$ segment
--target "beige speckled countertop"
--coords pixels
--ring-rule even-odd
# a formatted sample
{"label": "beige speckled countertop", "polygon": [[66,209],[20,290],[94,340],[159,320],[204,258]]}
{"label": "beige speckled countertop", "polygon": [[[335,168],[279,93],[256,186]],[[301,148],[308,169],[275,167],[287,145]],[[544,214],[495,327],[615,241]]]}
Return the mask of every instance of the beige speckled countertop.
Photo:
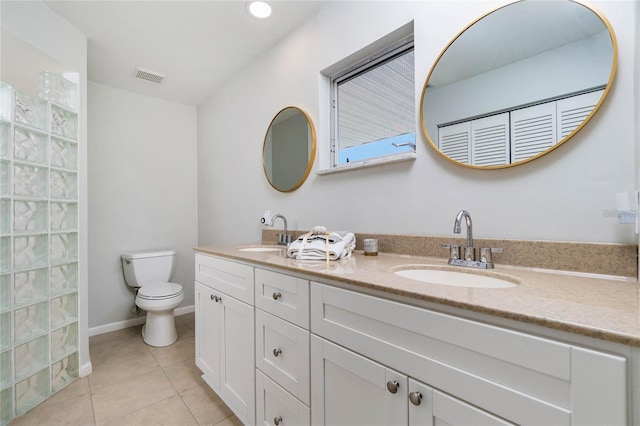
{"label": "beige speckled countertop", "polygon": [[[237,247],[247,247],[251,244],[229,246],[207,246],[194,248],[198,252],[273,267],[361,287],[491,315],[640,348],[640,290],[637,279],[589,274],[569,273],[496,264],[488,274],[506,275],[520,282],[516,287],[499,289],[457,287],[426,283],[401,277],[393,273],[394,269],[406,265],[435,265],[446,267],[446,259],[382,253],[377,256],[365,256],[357,250],[352,257],[327,263],[323,261],[300,261],[286,257],[284,251],[256,252],[239,251]],[[468,272],[466,268],[456,267],[455,271]]]}

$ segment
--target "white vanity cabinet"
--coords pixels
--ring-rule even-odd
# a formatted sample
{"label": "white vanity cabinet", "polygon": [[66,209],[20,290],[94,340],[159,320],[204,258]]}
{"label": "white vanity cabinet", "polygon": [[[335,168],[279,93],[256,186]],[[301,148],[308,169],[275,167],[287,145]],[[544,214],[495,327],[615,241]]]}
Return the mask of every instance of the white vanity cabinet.
{"label": "white vanity cabinet", "polygon": [[254,424],[255,420],[254,339],[253,267],[201,254],[196,254],[195,310],[196,322],[196,364],[203,373],[203,379],[233,411],[244,424]]}
{"label": "white vanity cabinet", "polygon": [[[610,425],[627,425],[627,367],[625,358],[515,331],[318,283],[311,283],[312,378],[313,424],[367,424],[378,418],[378,424],[408,424],[411,419],[389,420],[389,415],[396,419],[398,411],[406,410],[408,395],[412,392],[407,386],[401,403],[387,390],[387,382],[395,380],[402,386],[409,380],[431,388],[425,401],[432,407],[431,417],[446,420],[449,424],[466,423],[475,416],[488,419],[489,424],[497,424]],[[468,414],[450,417],[450,407],[459,407],[451,412]],[[419,416],[422,412],[416,409],[408,410]]]}
{"label": "white vanity cabinet", "polygon": [[314,282],[306,272],[228,260],[197,252],[195,294],[196,330],[196,364],[203,372],[203,378],[244,423],[280,426],[295,425],[510,425],[631,425],[637,417],[634,394],[639,380],[630,372],[640,356],[629,348],[530,327],[511,329],[506,326],[497,326],[489,315],[477,314],[473,320],[431,309],[421,302],[390,296],[333,281]]}
{"label": "white vanity cabinet", "polygon": [[309,360],[310,356],[309,329],[309,281],[285,274],[257,268],[255,269],[256,332],[255,358],[256,362],[256,423],[267,425],[301,425],[310,424],[310,383]]}

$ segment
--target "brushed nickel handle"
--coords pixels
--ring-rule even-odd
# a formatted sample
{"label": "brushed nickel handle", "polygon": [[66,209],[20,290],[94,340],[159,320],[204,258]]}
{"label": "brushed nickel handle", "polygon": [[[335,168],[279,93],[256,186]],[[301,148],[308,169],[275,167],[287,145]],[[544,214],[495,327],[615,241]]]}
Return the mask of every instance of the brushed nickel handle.
{"label": "brushed nickel handle", "polygon": [[399,383],[397,381],[393,380],[394,381],[388,381],[386,385],[389,392],[393,394],[397,393],[399,387]]}
{"label": "brushed nickel handle", "polygon": [[273,354],[276,358],[277,357],[282,353],[282,350],[279,348],[275,348],[277,349],[273,349]]}
{"label": "brushed nickel handle", "polygon": [[409,399],[412,404],[416,406],[421,405],[422,395],[419,391],[414,391],[409,394]]}
{"label": "brushed nickel handle", "polygon": [[281,416],[274,417],[274,421],[273,419],[275,425],[278,426],[283,420]]}
{"label": "brushed nickel handle", "polygon": [[274,292],[272,295],[273,299],[276,300],[280,299],[282,296],[280,292]]}

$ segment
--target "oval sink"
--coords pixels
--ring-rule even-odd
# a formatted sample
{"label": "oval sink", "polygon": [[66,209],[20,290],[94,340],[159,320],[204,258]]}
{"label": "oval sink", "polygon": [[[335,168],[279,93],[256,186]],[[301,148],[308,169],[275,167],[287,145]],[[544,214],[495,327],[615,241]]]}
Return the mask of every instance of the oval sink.
{"label": "oval sink", "polygon": [[246,247],[238,247],[237,250],[245,252],[268,252],[284,250],[286,248],[283,246],[250,246]]}
{"label": "oval sink", "polygon": [[399,276],[427,283],[460,287],[481,288],[506,288],[518,286],[519,282],[517,278],[493,272],[486,272],[481,274],[466,270],[460,271],[438,266],[420,265],[410,265],[402,267],[395,268],[394,273]]}

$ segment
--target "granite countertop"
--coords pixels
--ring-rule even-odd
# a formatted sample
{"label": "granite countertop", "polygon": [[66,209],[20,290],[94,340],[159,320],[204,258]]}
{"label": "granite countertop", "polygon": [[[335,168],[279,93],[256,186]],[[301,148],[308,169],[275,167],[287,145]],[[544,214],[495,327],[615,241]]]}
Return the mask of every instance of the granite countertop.
{"label": "granite countertop", "polygon": [[[335,261],[303,261],[287,258],[284,250],[261,252],[239,251],[238,247],[251,247],[251,243],[228,246],[206,246],[194,248],[198,252],[285,270],[349,284],[356,286],[482,313],[636,347],[640,347],[640,290],[637,279],[612,276],[563,272],[496,264],[495,269],[486,272],[489,276],[498,275],[519,282],[517,286],[509,288],[479,288],[457,287],[427,283],[397,276],[394,272],[398,267],[409,265],[433,265],[447,268],[446,259],[439,258],[381,253],[377,256],[364,256],[361,251],[355,251],[352,257]],[[467,272],[466,268],[456,267],[456,272]],[[474,273],[486,273],[474,269]]]}

